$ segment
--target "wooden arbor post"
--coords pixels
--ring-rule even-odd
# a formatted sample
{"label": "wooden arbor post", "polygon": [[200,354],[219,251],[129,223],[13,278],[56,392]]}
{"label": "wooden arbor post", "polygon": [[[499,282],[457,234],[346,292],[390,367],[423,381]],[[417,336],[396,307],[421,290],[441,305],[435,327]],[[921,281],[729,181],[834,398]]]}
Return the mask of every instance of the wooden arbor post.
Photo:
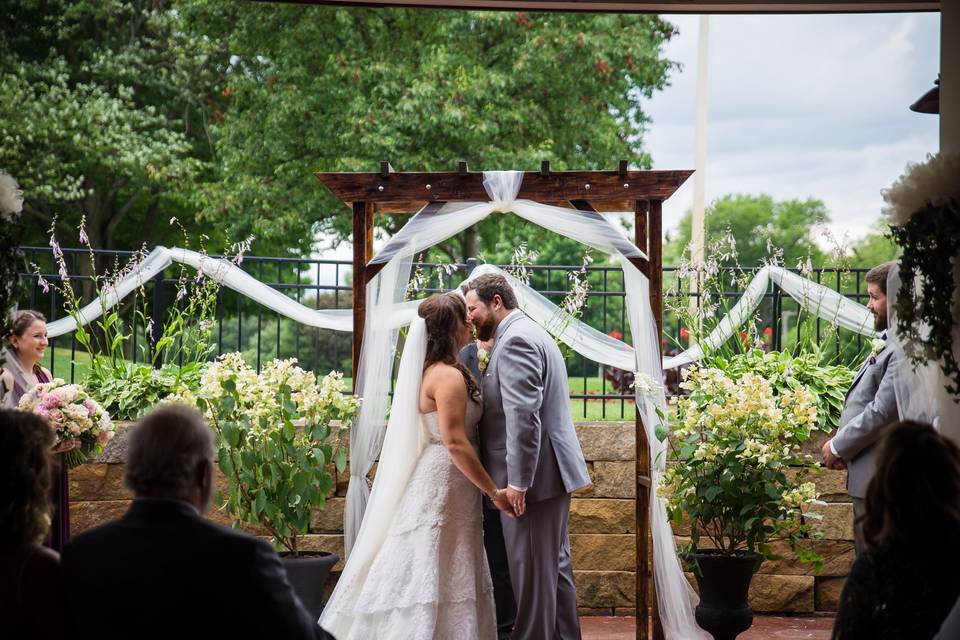
{"label": "wooden arbor post", "polygon": [[[628,171],[626,161],[621,161],[618,170],[553,172],[545,161],[538,172],[525,172],[517,198],[590,211],[633,211],[635,216],[635,243],[649,258],[630,260],[649,278],[651,307],[658,326],[658,336],[662,334],[662,203],[694,172],[690,171]],[[462,161],[457,172],[397,173],[384,161],[380,173],[319,173],[315,174],[337,197],[352,207],[354,248],[353,299],[354,322],[353,351],[354,386],[357,382],[366,310],[366,286],[383,267],[382,263],[371,265],[374,214],[410,214],[431,203],[488,201],[481,172],[470,172]],[[649,444],[638,413],[636,419],[636,587],[637,639],[662,638],[654,589],[649,520],[650,476]]]}

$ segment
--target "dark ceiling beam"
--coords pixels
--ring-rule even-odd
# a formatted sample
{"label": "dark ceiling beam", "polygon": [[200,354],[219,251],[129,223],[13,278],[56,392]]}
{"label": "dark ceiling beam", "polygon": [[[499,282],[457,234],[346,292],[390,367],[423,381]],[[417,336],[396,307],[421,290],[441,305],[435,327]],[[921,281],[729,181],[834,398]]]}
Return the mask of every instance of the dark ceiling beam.
{"label": "dark ceiling beam", "polygon": [[716,0],[661,0],[657,2],[644,1],[564,0],[375,0],[266,0],[290,3],[322,5],[365,7],[396,7],[517,11],[553,11],[576,12],[677,14],[773,14],[939,12],[941,5],[940,1],[920,0],[783,0],[776,2],[761,0],[742,0],[738,1]]}

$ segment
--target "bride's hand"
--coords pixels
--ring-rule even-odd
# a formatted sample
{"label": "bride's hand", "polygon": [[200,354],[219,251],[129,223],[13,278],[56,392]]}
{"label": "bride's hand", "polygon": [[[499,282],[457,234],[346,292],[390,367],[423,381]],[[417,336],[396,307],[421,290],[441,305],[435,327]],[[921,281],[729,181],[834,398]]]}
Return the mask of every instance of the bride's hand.
{"label": "bride's hand", "polygon": [[491,499],[496,507],[510,517],[515,519],[516,515],[513,510],[506,496],[506,489],[498,489],[491,498]]}

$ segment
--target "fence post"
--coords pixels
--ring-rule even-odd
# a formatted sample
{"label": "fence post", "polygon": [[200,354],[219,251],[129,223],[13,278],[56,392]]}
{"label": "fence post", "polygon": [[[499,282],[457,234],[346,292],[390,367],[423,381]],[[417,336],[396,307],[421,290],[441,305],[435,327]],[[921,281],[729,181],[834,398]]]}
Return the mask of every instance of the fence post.
{"label": "fence post", "polygon": [[477,266],[477,259],[474,257],[470,257],[466,259],[466,276],[469,276],[472,272]]}
{"label": "fence post", "polygon": [[777,284],[773,284],[772,314],[773,346],[774,351],[780,351],[782,347],[782,329],[781,324],[782,320],[781,316],[782,296],[781,288]]}
{"label": "fence post", "polygon": [[159,368],[162,364],[159,359],[154,359],[155,351],[155,346],[162,336],[163,326],[163,314],[161,310],[163,303],[163,294],[162,289],[164,277],[162,271],[153,278],[153,296],[150,321],[151,325],[151,330],[149,338],[150,354],[155,368]]}

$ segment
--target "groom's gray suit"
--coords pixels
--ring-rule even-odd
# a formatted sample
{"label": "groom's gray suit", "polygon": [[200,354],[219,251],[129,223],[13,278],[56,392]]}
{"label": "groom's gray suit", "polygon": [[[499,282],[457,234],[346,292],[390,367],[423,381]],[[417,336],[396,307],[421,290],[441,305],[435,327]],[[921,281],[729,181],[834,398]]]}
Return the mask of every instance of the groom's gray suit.
{"label": "groom's gray suit", "polygon": [[515,520],[503,515],[502,523],[517,611],[513,635],[514,640],[538,640],[580,638],[580,634],[567,528],[571,493],[591,483],[569,410],[569,393],[566,364],[554,341],[544,329],[517,310],[499,322],[489,362],[481,383],[484,413],[480,426],[482,461],[497,485],[526,489],[526,513]]}
{"label": "groom's gray suit", "polygon": [[[888,345],[874,357],[869,358],[859,370],[846,397],[838,431],[831,443],[834,451],[847,465],[847,490],[853,499],[855,520],[862,516],[867,487],[875,472],[875,449],[885,427],[898,419],[898,413],[892,373],[895,360],[893,349]],[[858,555],[864,548],[859,525],[855,530],[855,541]]]}

